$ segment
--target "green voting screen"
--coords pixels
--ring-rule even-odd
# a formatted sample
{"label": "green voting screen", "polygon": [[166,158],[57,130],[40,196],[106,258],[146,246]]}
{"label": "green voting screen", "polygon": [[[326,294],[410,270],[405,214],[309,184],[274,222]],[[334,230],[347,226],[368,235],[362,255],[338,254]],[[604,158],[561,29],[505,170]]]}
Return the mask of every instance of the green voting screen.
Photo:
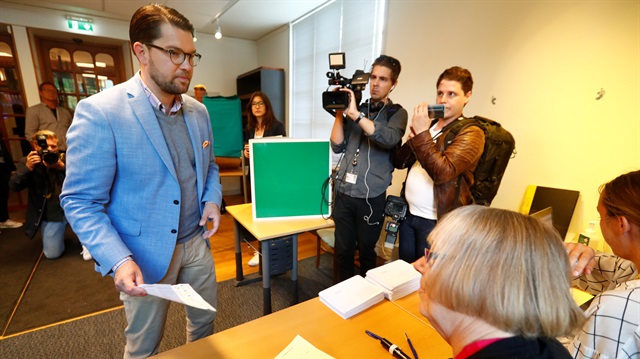
{"label": "green voting screen", "polygon": [[329,141],[274,138],[250,140],[252,189],[253,197],[253,219],[260,219],[290,217],[309,217],[326,216],[330,215],[327,201],[330,197],[330,186],[325,184],[331,173],[330,152]]}

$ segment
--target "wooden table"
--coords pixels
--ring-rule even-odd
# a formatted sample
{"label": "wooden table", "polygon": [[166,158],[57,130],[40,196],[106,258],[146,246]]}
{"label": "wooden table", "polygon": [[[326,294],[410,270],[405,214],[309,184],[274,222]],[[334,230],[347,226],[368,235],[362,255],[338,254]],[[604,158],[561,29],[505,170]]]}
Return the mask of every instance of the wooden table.
{"label": "wooden table", "polygon": [[[393,357],[374,339],[365,334],[365,330],[369,330],[389,340],[411,356],[405,336],[405,331],[411,339],[420,359],[439,358],[452,358],[451,348],[428,323],[418,318],[397,304],[386,300],[346,320],[339,316],[316,298],[282,310],[163,353],[158,354],[157,358],[274,358],[299,334],[320,350],[336,358],[380,358],[389,359]],[[417,292],[411,295],[417,297]]]}
{"label": "wooden table", "polygon": [[[235,286],[239,286],[257,281],[262,279],[263,285],[263,314],[268,314],[272,313],[271,298],[271,286],[270,282],[271,268],[270,241],[288,237],[292,237],[292,246],[291,279],[294,283],[292,304],[296,304],[298,300],[297,269],[298,261],[298,234],[317,229],[334,226],[333,220],[320,218],[280,219],[269,219],[254,221],[252,213],[252,203],[225,207],[234,219],[234,236],[236,259],[236,273]],[[260,242],[261,252],[262,275],[258,273],[251,276],[244,277],[242,266],[242,236],[247,233]]]}

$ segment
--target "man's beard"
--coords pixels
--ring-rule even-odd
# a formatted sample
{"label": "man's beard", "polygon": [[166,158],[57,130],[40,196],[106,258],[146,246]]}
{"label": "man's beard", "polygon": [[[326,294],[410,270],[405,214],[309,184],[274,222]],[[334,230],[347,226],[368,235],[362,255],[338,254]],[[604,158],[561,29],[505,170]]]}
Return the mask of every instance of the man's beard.
{"label": "man's beard", "polygon": [[161,73],[157,69],[152,61],[150,61],[149,66],[149,74],[151,78],[161,90],[168,94],[177,95],[181,94],[186,93],[189,87],[189,82],[183,89],[179,84],[172,82],[173,78],[168,78],[170,79],[163,78]]}

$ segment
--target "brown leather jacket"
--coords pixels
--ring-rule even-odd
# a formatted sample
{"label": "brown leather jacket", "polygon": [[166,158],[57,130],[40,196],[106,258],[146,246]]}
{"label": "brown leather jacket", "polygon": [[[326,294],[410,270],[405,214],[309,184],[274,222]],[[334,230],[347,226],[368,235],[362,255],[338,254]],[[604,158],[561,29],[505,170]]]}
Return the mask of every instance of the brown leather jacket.
{"label": "brown leather jacket", "polygon": [[[484,149],[485,138],[483,130],[476,126],[468,126],[457,135],[444,150],[445,140],[448,131],[440,135],[435,143],[429,131],[425,131],[413,137],[396,150],[393,157],[394,167],[400,169],[412,167],[417,159],[434,181],[434,199],[436,203],[437,215],[439,219],[446,213],[460,206],[474,203],[470,189],[473,183],[473,173]],[[455,202],[456,188],[459,176],[463,176],[460,184],[459,199]]]}

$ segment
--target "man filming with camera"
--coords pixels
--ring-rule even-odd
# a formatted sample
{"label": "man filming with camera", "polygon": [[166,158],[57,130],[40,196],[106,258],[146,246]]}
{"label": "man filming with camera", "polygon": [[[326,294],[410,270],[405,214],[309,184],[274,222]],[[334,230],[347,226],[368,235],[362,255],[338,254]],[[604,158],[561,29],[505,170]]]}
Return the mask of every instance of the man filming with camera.
{"label": "man filming with camera", "polygon": [[370,99],[361,105],[356,104],[356,96],[352,90],[344,87],[339,90],[349,92],[349,104],[346,109],[337,111],[330,139],[333,152],[342,154],[334,180],[335,192],[333,215],[335,223],[335,249],[337,258],[339,282],[355,275],[354,258],[356,247],[359,251],[360,272],[363,276],[366,271],[375,267],[377,257],[375,249],[384,221],[384,211],[386,196],[386,190],[391,183],[393,168],[390,157],[394,147],[399,144],[406,128],[408,115],[405,109],[391,101],[388,96],[397,84],[401,68],[400,62],[393,57],[382,55],[373,62],[369,85]]}
{"label": "man filming with camera", "polygon": [[59,199],[65,175],[65,167],[64,156],[58,152],[58,138],[54,132],[47,130],[40,130],[33,135],[31,143],[33,150],[16,165],[16,172],[11,176],[9,184],[11,189],[15,191],[21,191],[28,187],[28,204],[25,227],[25,233],[29,238],[33,238],[40,227],[42,228],[43,250],[45,257],[49,259],[56,259],[64,253],[64,236],[67,223]]}

